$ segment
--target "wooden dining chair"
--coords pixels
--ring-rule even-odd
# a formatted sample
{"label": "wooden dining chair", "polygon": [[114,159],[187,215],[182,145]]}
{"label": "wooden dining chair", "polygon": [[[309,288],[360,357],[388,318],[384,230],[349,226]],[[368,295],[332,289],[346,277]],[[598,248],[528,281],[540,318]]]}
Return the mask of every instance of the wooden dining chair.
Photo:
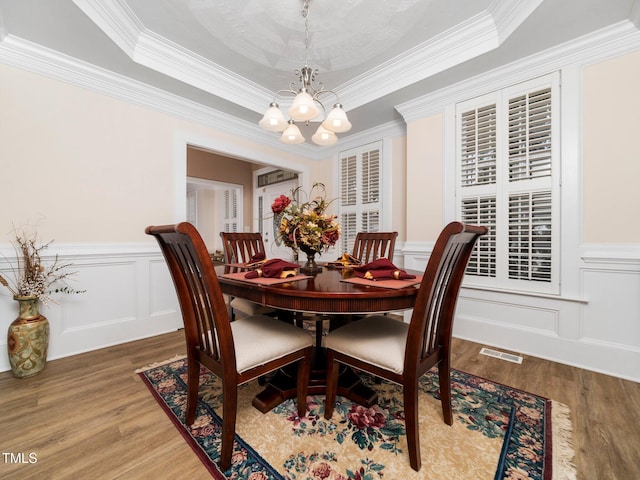
{"label": "wooden dining chair", "polygon": [[[354,241],[353,256],[358,259],[364,264],[369,263],[379,258],[386,258],[393,263],[395,244],[398,232],[393,232],[358,232]],[[364,315],[350,315],[342,318],[342,324],[346,321],[353,321],[361,319],[365,317]]]}
{"label": "wooden dining chair", "polygon": [[257,232],[221,232],[220,235],[222,239],[225,263],[246,263],[250,262],[252,258],[258,254],[263,254],[266,258],[265,247],[261,233]]}
{"label": "wooden dining chair", "polygon": [[195,227],[189,223],[184,222],[176,225],[156,226],[147,226],[146,233],[155,237],[159,244],[170,271],[178,297],[184,322],[187,352],[187,401],[185,422],[188,426],[194,424],[199,387],[200,364],[204,366],[222,380],[223,392],[222,438],[221,442],[220,463],[222,470],[227,470],[231,464],[237,412],[238,386],[265,374],[298,361],[297,382],[297,410],[300,417],[305,415],[313,342],[311,336],[301,329],[273,318],[261,315],[240,318],[231,323],[215,270],[204,243]]}
{"label": "wooden dining chair", "polygon": [[[262,255],[266,258],[265,248],[262,235],[258,232],[221,232],[220,234],[223,244],[224,260],[226,264],[239,263],[243,264],[248,263],[258,255]],[[270,315],[276,315],[275,310],[245,299],[239,298],[229,298],[228,305],[230,316],[233,321],[236,315],[236,311],[243,313],[245,315],[255,315],[259,314]]]}
{"label": "wooden dining chair", "polygon": [[421,376],[434,366],[438,365],[440,392],[444,421],[451,426],[453,422],[451,403],[450,366],[452,328],[456,304],[460,287],[469,258],[479,236],[487,233],[487,227],[466,225],[458,222],[452,222],[444,228],[437,240],[427,265],[416,299],[410,324],[386,316],[374,315],[358,322],[350,323],[331,332],[325,338],[327,357],[327,388],[324,418],[331,419],[336,399],[339,363],[353,367],[402,385],[410,466],[418,472],[421,467],[418,418],[418,383]]}
{"label": "wooden dining chair", "polygon": [[399,232],[358,232],[354,241],[353,256],[358,259],[364,264],[369,263],[379,258],[386,258],[393,262],[395,243]]}

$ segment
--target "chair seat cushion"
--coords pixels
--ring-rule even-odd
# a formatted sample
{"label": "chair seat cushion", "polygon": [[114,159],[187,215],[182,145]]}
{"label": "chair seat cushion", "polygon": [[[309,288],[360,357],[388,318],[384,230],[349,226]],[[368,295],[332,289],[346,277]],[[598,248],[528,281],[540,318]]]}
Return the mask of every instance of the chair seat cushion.
{"label": "chair seat cushion", "polygon": [[262,315],[272,313],[274,312],[274,309],[259,304],[239,297],[236,297],[231,300],[230,304],[231,308],[237,311],[249,316],[254,315]]}
{"label": "chair seat cushion", "polygon": [[372,315],[339,328],[327,335],[324,340],[324,345],[329,348],[368,363],[399,374],[403,372],[406,341],[409,325],[403,322],[389,317],[378,315]]}
{"label": "chair seat cushion", "polygon": [[302,329],[273,318],[261,315],[242,317],[231,323],[236,353],[237,371],[240,373],[309,346],[313,346],[313,340],[310,334]]}

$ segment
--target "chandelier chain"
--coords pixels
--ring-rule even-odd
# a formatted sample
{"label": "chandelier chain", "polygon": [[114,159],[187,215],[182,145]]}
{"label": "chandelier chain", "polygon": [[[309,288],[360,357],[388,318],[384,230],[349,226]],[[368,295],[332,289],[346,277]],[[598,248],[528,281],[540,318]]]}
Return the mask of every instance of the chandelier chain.
{"label": "chandelier chain", "polygon": [[304,1],[303,9],[301,13],[304,19],[305,32],[304,41],[305,52],[304,57],[304,63],[306,67],[308,64],[308,60],[309,38],[308,17],[309,9],[309,0]]}

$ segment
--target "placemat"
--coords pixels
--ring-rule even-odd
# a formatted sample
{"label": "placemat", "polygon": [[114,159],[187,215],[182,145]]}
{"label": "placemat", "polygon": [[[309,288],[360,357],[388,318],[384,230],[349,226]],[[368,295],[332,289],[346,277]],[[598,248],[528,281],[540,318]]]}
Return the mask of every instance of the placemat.
{"label": "placemat", "polygon": [[311,276],[299,274],[285,278],[267,277],[245,278],[246,272],[237,272],[235,273],[226,273],[220,276],[222,277],[229,278],[235,280],[262,285],[272,285],[282,283],[292,282],[310,278],[312,278]]}
{"label": "placemat", "polygon": [[377,280],[371,280],[359,277],[353,277],[341,280],[341,281],[351,283],[368,286],[378,287],[382,288],[399,289],[415,285],[420,283],[423,277],[422,275],[418,275],[413,279],[397,280],[393,279]]}

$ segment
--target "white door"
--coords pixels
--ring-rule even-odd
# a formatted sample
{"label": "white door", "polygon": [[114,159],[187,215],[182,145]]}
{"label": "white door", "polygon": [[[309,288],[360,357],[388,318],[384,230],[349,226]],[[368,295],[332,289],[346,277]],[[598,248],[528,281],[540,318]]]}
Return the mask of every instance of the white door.
{"label": "white door", "polygon": [[258,188],[257,195],[258,210],[260,217],[258,220],[258,230],[263,236],[267,258],[279,258],[290,261],[293,260],[293,253],[292,249],[284,245],[277,237],[279,224],[275,221],[271,209],[271,205],[276,198],[281,195],[285,195],[291,197],[292,192],[298,185],[297,180],[292,180]]}

